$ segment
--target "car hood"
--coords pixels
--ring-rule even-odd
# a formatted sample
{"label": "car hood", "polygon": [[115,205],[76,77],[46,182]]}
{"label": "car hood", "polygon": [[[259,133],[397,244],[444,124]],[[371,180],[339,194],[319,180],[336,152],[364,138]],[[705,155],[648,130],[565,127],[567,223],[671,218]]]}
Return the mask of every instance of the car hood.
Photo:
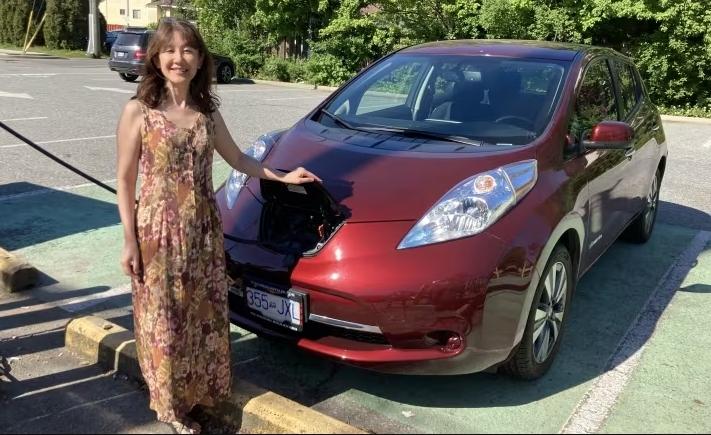
{"label": "car hood", "polygon": [[[348,223],[409,220],[418,220],[447,192],[457,184],[473,175],[521,160],[534,158],[532,147],[472,147],[454,143],[415,139],[398,136],[355,132],[351,130],[329,128],[308,120],[299,123],[281,137],[265,159],[265,163],[272,168],[288,171],[302,166],[315,174],[323,180],[323,188],[348,216]],[[261,189],[257,180],[251,180],[247,187],[258,195]]]}

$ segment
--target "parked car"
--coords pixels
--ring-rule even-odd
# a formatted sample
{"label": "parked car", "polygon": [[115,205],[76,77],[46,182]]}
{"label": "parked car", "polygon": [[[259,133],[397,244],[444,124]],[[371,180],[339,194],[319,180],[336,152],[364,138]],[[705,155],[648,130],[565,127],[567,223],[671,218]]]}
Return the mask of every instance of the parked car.
{"label": "parked car", "polygon": [[247,152],[273,168],[288,171],[302,165],[323,179],[323,183],[292,185],[250,178],[234,170],[217,194],[225,232],[231,320],[258,334],[291,340],[296,346],[339,361],[386,372],[426,374],[465,374],[493,367],[520,378],[535,379],[546,373],[560,347],[578,280],[622,234],[633,242],[646,242],[652,234],[668,152],[660,117],[632,60],[610,49],[570,44],[487,40],[438,42],[410,47],[383,58],[353,78],[290,129],[263,135]]}
{"label": "parked car", "polygon": [[105,36],[104,43],[104,51],[110,53],[111,49],[117,38],[120,31],[108,31]]}
{"label": "parked car", "polygon": [[[109,66],[110,70],[118,72],[120,77],[124,80],[130,82],[136,81],[140,75],[142,75],[148,44],[154,31],[146,29],[132,29],[119,33],[111,49],[109,61]],[[214,60],[216,77],[218,83],[229,83],[234,76],[235,70],[235,66],[230,58],[223,56],[212,54]]]}

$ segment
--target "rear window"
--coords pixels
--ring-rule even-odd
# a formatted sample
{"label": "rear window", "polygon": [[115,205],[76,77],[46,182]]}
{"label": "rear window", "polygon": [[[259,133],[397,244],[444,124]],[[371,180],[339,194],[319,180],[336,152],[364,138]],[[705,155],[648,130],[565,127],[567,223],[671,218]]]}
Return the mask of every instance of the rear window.
{"label": "rear window", "polygon": [[142,35],[134,33],[120,33],[117,38],[115,44],[121,46],[141,46],[141,41]]}

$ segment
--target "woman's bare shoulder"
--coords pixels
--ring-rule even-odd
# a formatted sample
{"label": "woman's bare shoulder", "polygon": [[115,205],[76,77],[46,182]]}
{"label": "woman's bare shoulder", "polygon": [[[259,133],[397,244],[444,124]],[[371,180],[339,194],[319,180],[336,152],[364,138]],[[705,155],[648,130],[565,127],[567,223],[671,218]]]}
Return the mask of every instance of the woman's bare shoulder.
{"label": "woman's bare shoulder", "polygon": [[127,102],[124,107],[121,114],[121,119],[137,122],[143,119],[143,115],[144,107],[143,103],[136,99],[132,99]]}
{"label": "woman's bare shoulder", "polygon": [[142,102],[141,102],[137,99],[130,99],[125,105],[123,111],[127,114],[133,115],[137,114],[141,114],[144,106]]}

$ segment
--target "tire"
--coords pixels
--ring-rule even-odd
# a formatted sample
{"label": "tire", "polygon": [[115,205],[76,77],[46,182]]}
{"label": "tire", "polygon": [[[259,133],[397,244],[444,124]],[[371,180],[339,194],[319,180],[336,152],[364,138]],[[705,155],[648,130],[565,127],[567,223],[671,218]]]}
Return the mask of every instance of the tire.
{"label": "tire", "polygon": [[228,63],[224,63],[219,65],[216,73],[217,83],[223,84],[230,83],[234,76],[234,72],[232,67]]}
{"label": "tire", "polygon": [[630,223],[623,236],[624,239],[634,243],[642,244],[648,241],[653,231],[657,213],[660,189],[662,180],[661,171],[657,169],[653,180],[646,198],[645,207],[638,217]]}
{"label": "tire", "polygon": [[126,73],[119,73],[119,75],[124,81],[129,82],[135,82],[138,78],[140,76]]}
{"label": "tire", "polygon": [[[521,342],[511,357],[501,368],[504,373],[517,378],[527,380],[533,380],[541,377],[548,371],[558,351],[568,315],[569,308],[576,282],[576,278],[573,272],[571,256],[565,246],[559,245],[554,248],[552,254],[547,263],[543,274],[545,278],[540,281],[535,294]],[[561,270],[566,273],[561,276]]]}

